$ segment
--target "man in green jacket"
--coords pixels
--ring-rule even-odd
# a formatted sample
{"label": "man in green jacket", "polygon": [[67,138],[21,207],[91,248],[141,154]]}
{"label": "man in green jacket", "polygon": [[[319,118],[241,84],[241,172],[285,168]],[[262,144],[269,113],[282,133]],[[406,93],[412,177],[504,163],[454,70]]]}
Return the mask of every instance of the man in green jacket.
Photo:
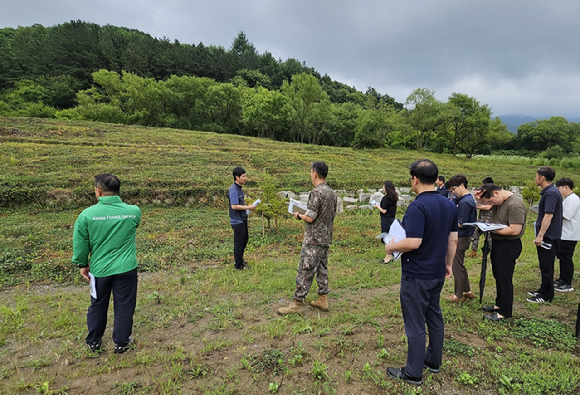
{"label": "man in green jacket", "polygon": [[87,313],[88,334],[86,341],[92,351],[96,352],[101,350],[103,336],[107,322],[107,315],[111,292],[113,293],[114,309],[114,319],[113,340],[115,344],[114,353],[119,354],[128,350],[132,342],[133,317],[136,305],[137,285],[136,230],[140,223],[141,213],[139,207],[123,203],[119,196],[121,182],[115,175],[102,174],[95,177],[95,193],[98,203],[84,210],[79,216],[74,226],[72,262],[80,267],[80,273],[91,285],[91,304]]}

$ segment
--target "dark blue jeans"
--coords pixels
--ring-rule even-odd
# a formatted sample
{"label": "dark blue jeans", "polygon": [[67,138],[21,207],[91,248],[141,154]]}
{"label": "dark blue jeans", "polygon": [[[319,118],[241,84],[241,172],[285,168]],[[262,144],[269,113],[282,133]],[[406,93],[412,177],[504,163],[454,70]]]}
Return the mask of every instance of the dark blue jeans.
{"label": "dark blue jeans", "polygon": [[243,255],[249,239],[247,221],[242,222],[244,223],[232,225],[231,226],[234,231],[234,251],[235,267],[239,268],[243,266],[244,262]]}
{"label": "dark blue jeans", "polygon": [[[403,275],[401,279],[400,298],[408,345],[408,351],[406,371],[409,375],[416,377],[422,377],[424,361],[437,365],[442,365],[442,351],[444,339],[444,326],[442,314],[440,307],[440,295],[445,279],[425,280],[410,278]],[[426,324],[429,332],[429,345],[425,351],[426,330],[425,326]]]}
{"label": "dark blue jeans", "polygon": [[101,341],[107,324],[107,316],[111,292],[113,293],[114,313],[114,317],[113,340],[115,344],[122,344],[127,343],[132,333],[133,319],[136,305],[137,287],[137,268],[128,272],[120,274],[105,277],[95,278],[97,298],[91,298],[91,304],[87,313],[87,324],[89,332],[85,343],[90,344]]}

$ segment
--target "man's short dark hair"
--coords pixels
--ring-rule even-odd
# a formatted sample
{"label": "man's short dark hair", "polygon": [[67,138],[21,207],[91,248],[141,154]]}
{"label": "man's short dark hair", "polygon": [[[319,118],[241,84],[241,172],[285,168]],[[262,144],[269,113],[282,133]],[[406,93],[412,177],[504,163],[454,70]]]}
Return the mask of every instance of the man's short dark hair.
{"label": "man's short dark hair", "polygon": [[241,167],[236,167],[233,169],[233,173],[234,181],[236,181],[236,177],[240,177],[244,174],[246,174],[246,171]]}
{"label": "man's short dark hair", "polygon": [[574,188],[574,182],[569,178],[562,178],[556,182],[555,185],[557,187],[564,186],[568,186],[572,191]]}
{"label": "man's short dark hair", "polygon": [[468,181],[465,175],[460,174],[453,176],[449,181],[449,186],[452,187],[456,187],[462,185],[467,188],[468,184]]}
{"label": "man's short dark hair", "polygon": [[492,178],[493,177],[487,177],[483,179],[482,184],[494,184],[494,182]]}
{"label": "man's short dark hair", "polygon": [[481,198],[489,199],[493,196],[493,192],[496,191],[500,191],[501,189],[500,187],[492,183],[486,183],[488,184],[484,184],[479,188],[476,190],[482,191]]}
{"label": "man's short dark hair", "polygon": [[537,170],[537,174],[541,176],[544,176],[547,181],[551,182],[555,178],[556,172],[552,167],[548,166],[542,166]]}
{"label": "man's short dark hair", "polygon": [[116,176],[109,174],[100,174],[95,177],[95,187],[100,189],[104,192],[107,192],[118,195],[120,191],[121,182]]}
{"label": "man's short dark hair", "polygon": [[321,178],[326,179],[326,178],[328,174],[328,166],[325,162],[321,161],[316,161],[312,163],[312,170],[314,170]]}
{"label": "man's short dark hair", "polygon": [[442,182],[445,182],[445,177],[441,175],[437,177],[438,180]]}
{"label": "man's short dark hair", "polygon": [[438,168],[435,163],[430,160],[426,159],[421,159],[412,163],[409,168],[410,170],[410,175],[415,177],[419,180],[421,184],[434,184],[438,177]]}

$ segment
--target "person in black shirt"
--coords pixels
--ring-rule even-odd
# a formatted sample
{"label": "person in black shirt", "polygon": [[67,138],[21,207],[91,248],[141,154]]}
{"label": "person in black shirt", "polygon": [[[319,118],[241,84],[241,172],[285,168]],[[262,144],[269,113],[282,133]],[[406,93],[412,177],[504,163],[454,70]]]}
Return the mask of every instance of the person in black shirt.
{"label": "person in black shirt", "polygon": [[538,211],[538,215],[535,225],[536,237],[533,243],[536,245],[538,258],[541,274],[541,287],[536,291],[529,291],[527,301],[531,303],[542,303],[551,302],[554,295],[553,281],[554,271],[554,263],[559,247],[562,230],[563,207],[561,194],[558,189],[552,182],[555,177],[556,173],[554,169],[548,166],[541,166],[536,173],[535,181],[536,185],[542,188]]}
{"label": "person in black shirt", "polygon": [[445,177],[443,176],[438,176],[437,181],[436,179],[435,183],[437,186],[437,187],[436,191],[446,198],[448,198],[448,189],[445,184]]}
{"label": "person in black shirt", "polygon": [[475,226],[463,226],[463,223],[472,223],[477,221],[477,213],[475,200],[467,188],[468,182],[467,178],[463,175],[455,175],[449,181],[449,190],[457,198],[458,220],[458,243],[452,268],[454,279],[454,293],[446,299],[456,302],[463,301],[467,298],[472,300],[475,296],[470,287],[467,270],[464,264],[465,251],[469,248],[471,237],[475,230]]}
{"label": "person in black shirt", "polygon": [[[437,166],[431,160],[423,159],[411,164],[409,181],[417,197],[408,207],[402,223],[406,232],[406,239],[385,245],[387,252],[402,252],[401,269],[400,300],[408,346],[406,365],[400,368],[391,367],[387,368],[387,374],[391,377],[416,385],[422,384],[423,369],[428,368],[430,372],[438,373],[442,362],[444,335],[444,323],[440,303],[441,291],[446,278],[450,278],[452,271],[452,264],[457,246],[458,225],[457,208],[453,203],[439,195],[433,188],[438,172]],[[427,331],[430,342],[426,348]]]}
{"label": "person in black shirt", "polygon": [[[395,219],[396,212],[397,208],[398,196],[392,181],[388,180],[384,182],[383,190],[385,195],[379,204],[375,204],[374,207],[378,209],[380,213],[381,223],[381,233],[389,233],[391,225]],[[392,255],[387,253],[385,258],[383,259],[383,263],[388,263],[392,262]]]}

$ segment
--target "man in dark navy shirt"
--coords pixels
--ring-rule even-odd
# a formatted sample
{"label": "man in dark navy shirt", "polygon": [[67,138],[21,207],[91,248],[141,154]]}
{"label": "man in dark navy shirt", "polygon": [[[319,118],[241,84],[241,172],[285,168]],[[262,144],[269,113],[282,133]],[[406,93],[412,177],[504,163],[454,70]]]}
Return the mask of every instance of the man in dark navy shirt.
{"label": "man in dark navy shirt", "polygon": [[[433,184],[437,178],[438,168],[431,160],[423,159],[411,164],[409,181],[417,197],[408,207],[403,219],[403,226],[406,232],[406,238],[398,242],[385,245],[387,253],[402,252],[402,272],[400,292],[400,299],[408,345],[408,353],[406,366],[399,368],[388,367],[387,375],[417,385],[422,384],[422,372],[424,367],[437,374],[442,361],[442,352],[444,336],[444,326],[440,303],[440,295],[445,279],[450,277],[458,238],[458,219],[456,205],[433,189]],[[426,325],[429,331],[429,345],[425,351]]]}
{"label": "man in dark navy shirt", "polygon": [[534,243],[537,248],[537,252],[541,274],[541,287],[536,291],[529,291],[530,298],[526,300],[531,303],[544,303],[549,302],[553,299],[554,293],[553,283],[555,258],[558,251],[562,230],[562,216],[563,212],[562,203],[562,196],[558,189],[552,182],[555,177],[556,173],[554,169],[548,166],[541,166],[536,173],[535,181],[536,185],[542,187],[541,198],[539,204],[538,215],[535,225],[536,236]]}
{"label": "man in dark navy shirt", "polygon": [[469,247],[471,237],[475,231],[475,226],[463,226],[463,223],[474,223],[477,219],[477,211],[475,201],[473,197],[467,188],[468,181],[465,175],[459,174],[452,177],[449,181],[449,190],[457,199],[458,221],[459,225],[458,234],[458,243],[452,268],[454,280],[454,293],[448,299],[455,302],[464,300],[467,298],[472,299],[476,296],[471,291],[469,282],[467,269],[464,265],[465,252]]}
{"label": "man in dark navy shirt", "polygon": [[445,177],[443,176],[438,176],[435,182],[435,183],[437,186],[437,187],[436,191],[443,196],[447,198],[448,198],[449,193],[447,188],[445,185]]}
{"label": "man in dark navy shirt", "polygon": [[242,270],[251,268],[244,262],[243,255],[249,238],[248,236],[247,215],[246,210],[254,210],[256,206],[245,204],[244,195],[242,187],[247,181],[247,175],[245,170],[240,167],[235,167],[233,171],[234,182],[229,189],[228,195],[229,199],[229,214],[231,227],[234,231],[234,249],[235,269]]}

